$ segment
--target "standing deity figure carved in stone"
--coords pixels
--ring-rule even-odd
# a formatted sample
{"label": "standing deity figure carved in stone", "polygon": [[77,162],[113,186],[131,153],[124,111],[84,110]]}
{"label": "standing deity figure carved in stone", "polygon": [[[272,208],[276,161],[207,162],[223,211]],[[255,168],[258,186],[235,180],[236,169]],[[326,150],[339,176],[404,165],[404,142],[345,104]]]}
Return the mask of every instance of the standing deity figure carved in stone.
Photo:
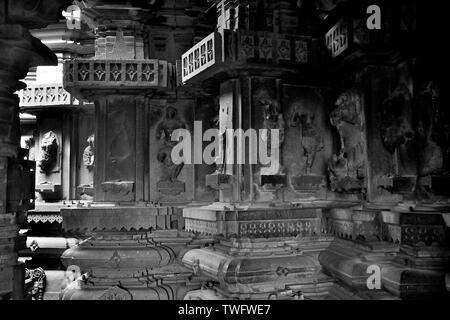
{"label": "standing deity figure carved in stone", "polygon": [[[225,135],[224,133],[220,134],[220,106],[217,111],[216,116],[212,119],[211,120],[211,128],[219,130],[219,134],[217,138],[220,144],[221,143],[220,147],[224,150],[226,146],[224,137]],[[223,174],[224,172],[224,168],[225,164],[223,155],[219,153],[215,155],[215,161],[216,169],[215,173],[218,174]]]}
{"label": "standing deity figure carved in stone", "polygon": [[25,145],[25,149],[27,149],[29,153],[28,158],[31,161],[35,161],[36,156],[35,153],[35,141],[36,143],[34,136],[32,136],[27,139],[26,139],[24,143]]}
{"label": "standing deity figure carved in stone", "polygon": [[180,119],[177,108],[169,106],[166,110],[166,114],[165,119],[158,124],[156,131],[156,139],[160,142],[160,147],[157,156],[158,161],[163,165],[163,171],[162,180],[172,182],[176,181],[184,166],[184,163],[176,164],[172,161],[172,149],[177,145],[178,141],[172,141],[172,135],[175,130],[180,129],[186,129],[187,127],[185,123]]}
{"label": "standing deity figure carved in stone", "polygon": [[420,114],[418,121],[419,143],[421,150],[425,151],[421,153],[420,164],[420,172],[421,176],[426,176],[432,174],[450,174],[450,112],[441,104],[439,90],[433,81],[427,84],[418,94],[417,99],[418,111]]}
{"label": "standing deity figure carved in stone", "polygon": [[363,122],[361,101],[357,92],[353,90],[349,90],[344,93],[337,99],[336,104],[337,108],[331,113],[330,118],[331,123],[337,130],[340,137],[340,150],[338,154],[333,156],[329,165],[329,174],[331,190],[341,192],[360,191],[364,189],[365,175],[364,147],[363,132]]}
{"label": "standing deity figure carved in stone", "polygon": [[58,152],[58,148],[57,135],[52,131],[48,131],[50,132],[45,133],[42,139],[41,144],[41,150],[39,158],[39,166],[43,172],[47,172],[53,168],[57,162]]}
{"label": "standing deity figure carved in stone", "polygon": [[412,97],[406,85],[402,84],[395,89],[392,93],[383,103],[381,109],[381,135],[382,141],[385,147],[391,154],[395,154],[396,167],[395,174],[400,175],[411,173],[416,171],[416,167],[414,159],[414,155],[410,156],[409,154],[415,154],[414,146],[411,144],[415,134],[412,125],[412,110],[411,103]]}
{"label": "standing deity figure carved in stone", "polygon": [[95,138],[94,134],[91,134],[87,140],[88,146],[84,149],[83,156],[83,162],[86,167],[90,170],[94,167],[94,163],[95,145]]}
{"label": "standing deity figure carved in stone", "polygon": [[[220,106],[219,104],[218,117],[214,118],[214,123],[213,124],[216,129],[218,129],[218,133],[219,153],[215,156],[216,170],[215,174],[232,174],[232,170],[228,170],[226,165],[227,163],[227,156],[230,156],[234,150],[229,150],[227,138],[227,130],[233,128],[232,121],[232,104],[227,103]],[[233,163],[231,158],[228,162]]]}
{"label": "standing deity figure carved in stone", "polygon": [[285,122],[278,103],[271,99],[263,99],[259,101],[259,102],[263,109],[264,113],[264,129],[268,129],[266,130],[263,136],[263,141],[267,142],[270,147],[271,139],[270,130],[279,129],[279,137],[280,147],[284,143],[285,135]]}
{"label": "standing deity figure carved in stone", "polygon": [[324,141],[317,129],[316,121],[316,117],[315,113],[309,110],[301,110],[300,106],[299,108],[295,108],[290,120],[291,127],[300,127],[301,136],[301,140],[300,144],[305,158],[304,171],[303,173],[310,176],[317,153],[325,149]]}
{"label": "standing deity figure carved in stone", "polygon": [[[258,103],[262,108],[264,116],[263,127],[266,130],[262,132],[261,136],[261,140],[267,145],[268,154],[270,157],[272,150],[272,137],[271,130],[279,130],[279,143],[276,147],[280,150],[282,149],[282,146],[285,140],[285,126],[286,126],[282,112],[281,112],[279,103],[272,99],[263,97],[259,99]],[[280,158],[279,161],[280,163],[278,172],[273,172],[272,175],[279,175],[283,173],[284,169],[281,164],[282,162]],[[281,158],[281,152],[279,152],[280,156]]]}

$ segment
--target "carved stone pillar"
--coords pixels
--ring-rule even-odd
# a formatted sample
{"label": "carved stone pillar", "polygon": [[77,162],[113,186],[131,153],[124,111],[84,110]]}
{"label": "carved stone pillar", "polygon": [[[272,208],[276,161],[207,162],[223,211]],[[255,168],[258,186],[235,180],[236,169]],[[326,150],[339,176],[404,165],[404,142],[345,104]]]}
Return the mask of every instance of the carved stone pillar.
{"label": "carved stone pillar", "polygon": [[[321,272],[318,256],[330,243],[333,238],[323,234],[322,214],[326,204],[311,199],[324,189],[326,159],[332,152],[332,137],[326,117],[328,113],[321,82],[311,82],[312,76],[320,74],[318,61],[313,59],[321,48],[316,39],[307,32],[302,33],[296,14],[297,3],[284,1],[216,1],[219,16],[217,33],[210,34],[183,55],[183,82],[189,85],[210,86],[219,96],[219,140],[223,147],[223,152],[217,172],[207,177],[207,184],[220,192],[220,202],[204,207],[183,209],[186,230],[216,238],[219,243],[212,248],[190,250],[183,257],[183,263],[199,278],[207,277],[213,284],[208,290],[192,292],[187,297],[204,298],[214,296],[226,299],[296,299],[324,297],[333,285],[333,280]],[[299,202],[309,197],[308,204]],[[233,129],[227,136],[224,129]]]}
{"label": "carved stone pillar", "polygon": [[[23,178],[23,171],[17,172],[18,168],[12,165],[13,159],[17,157],[20,145],[19,98],[13,93],[26,86],[18,80],[25,78],[30,66],[45,62],[46,58],[52,62],[52,53],[37,40],[33,38],[22,25],[0,25],[0,84],[0,275],[0,297],[4,296],[19,299],[23,298],[23,269],[17,262],[17,250],[21,248],[23,244],[18,237],[17,213],[20,209],[12,205],[12,200],[26,200],[21,193],[29,187]],[[19,183],[23,185],[21,189],[13,188]],[[21,210],[30,210],[33,206]],[[13,243],[13,249],[10,248]]]}
{"label": "carved stone pillar", "polygon": [[[21,37],[30,37],[26,29],[18,25],[0,25],[0,78],[0,275],[0,297],[7,296],[12,293],[14,298],[20,298],[21,284],[24,280],[20,278],[21,271],[17,263],[18,227],[16,217],[8,208],[9,193],[8,188],[8,167],[9,159],[17,156],[20,138],[19,109],[19,99],[13,92],[25,86],[18,81],[26,76],[31,58],[31,44]],[[11,250],[10,243],[14,244]]]}
{"label": "carved stone pillar", "polygon": [[[19,98],[13,93],[25,87],[19,80],[25,78],[29,68],[38,65],[49,65],[56,64],[56,56],[38,40],[30,35],[27,29],[43,28],[51,22],[59,19],[60,9],[70,4],[71,0],[39,0],[17,1],[3,0],[0,9],[0,149],[0,297],[23,299],[24,273],[23,266],[18,265],[16,251],[26,245],[18,239],[17,215],[13,213],[34,208],[34,202],[30,204],[30,197],[24,194],[25,190],[29,191],[34,179],[30,173],[31,163],[19,166],[9,164],[23,161],[23,157],[17,160],[20,137],[19,116]],[[19,183],[22,188],[15,188]]]}
{"label": "carved stone pillar", "polygon": [[109,10],[88,1],[88,6],[82,14],[98,17],[89,26],[97,30],[96,53],[93,59],[75,59],[66,62],[64,70],[64,85],[66,89],[80,99],[88,99],[95,103],[95,113],[94,184],[95,188],[94,203],[83,207],[62,210],[64,230],[79,231],[89,236],[89,240],[65,252],[61,258],[66,267],[77,266],[86,277],[68,286],[62,299],[117,299],[160,300],[182,299],[187,291],[200,288],[199,282],[190,280],[192,273],[180,263],[180,257],[188,246],[198,247],[193,235],[183,231],[183,222],[180,209],[175,205],[193,200],[193,165],[172,163],[171,151],[177,143],[170,139],[175,129],[191,129],[196,100],[183,91],[176,91],[175,63],[154,58],[148,59],[149,51],[144,53],[141,24],[135,10],[123,9]]}

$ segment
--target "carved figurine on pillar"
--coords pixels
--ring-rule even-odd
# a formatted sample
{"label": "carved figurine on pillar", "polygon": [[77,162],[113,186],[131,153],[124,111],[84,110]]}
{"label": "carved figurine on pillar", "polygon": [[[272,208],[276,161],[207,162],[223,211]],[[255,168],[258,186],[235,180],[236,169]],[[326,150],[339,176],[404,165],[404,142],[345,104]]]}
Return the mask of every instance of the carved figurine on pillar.
{"label": "carved figurine on pillar", "polygon": [[[88,137],[87,141],[88,145],[84,150],[83,155],[83,163],[90,175],[93,175],[93,171],[95,164],[95,135],[93,134]],[[78,195],[81,200],[93,200],[94,195],[95,193],[94,188],[93,183],[80,185],[77,187],[77,191]]]}
{"label": "carved figurine on pillar", "polygon": [[157,126],[156,133],[156,139],[160,142],[160,147],[157,156],[158,161],[162,164],[162,174],[161,181],[159,181],[157,185],[158,191],[164,194],[177,195],[185,191],[185,184],[182,182],[177,180],[184,166],[184,163],[176,164],[172,161],[172,149],[177,145],[178,141],[172,141],[172,135],[175,130],[180,129],[186,129],[187,127],[185,123],[181,120],[176,108],[169,106],[166,110],[166,115],[164,120]]}
{"label": "carved figurine on pillar", "polygon": [[227,105],[221,109],[219,101],[218,103],[217,114],[212,121],[212,127],[218,130],[218,136],[216,137],[219,145],[219,149],[216,155],[214,160],[216,167],[216,171],[212,174],[206,176],[206,185],[216,190],[223,190],[232,188],[232,175],[227,172],[226,158],[227,150],[227,129],[232,127],[230,122],[231,118],[230,115],[232,111],[230,105]]}
{"label": "carved figurine on pillar", "polygon": [[400,84],[393,92],[382,104],[381,113],[381,135],[382,141],[385,147],[394,157],[394,167],[393,169],[394,177],[388,179],[389,183],[388,189],[396,193],[402,193],[406,194],[414,192],[417,178],[416,173],[415,153],[413,141],[415,136],[412,125],[412,111],[411,104],[412,98],[409,90],[405,84]]}
{"label": "carved figurine on pillar", "polygon": [[41,150],[39,160],[39,167],[41,168],[41,172],[47,173],[55,166],[57,162],[58,152],[58,148],[57,135],[52,131],[48,131],[43,137],[41,144]]}
{"label": "carved figurine on pillar", "polygon": [[[264,117],[263,128],[264,130],[260,138],[263,144],[267,145],[268,155],[271,158],[273,152],[277,152],[279,156],[277,166],[274,167],[274,163],[271,163],[271,167],[262,167],[260,171],[260,184],[263,188],[264,191],[275,192],[276,199],[279,199],[281,190],[287,185],[285,170],[282,164],[281,153],[282,148],[285,138],[285,123],[280,104],[275,100],[267,96],[263,91],[255,95],[255,100],[256,108],[262,109]],[[279,143],[272,145],[272,130],[278,130],[279,134]]]}
{"label": "carved figurine on pillar", "polygon": [[29,156],[28,159],[32,161],[35,161],[35,154],[34,150],[35,146],[35,142],[36,142],[34,137],[29,137],[29,138],[25,140],[25,149],[27,149],[29,153],[28,152]]}
{"label": "carved figurine on pillar", "polygon": [[328,167],[331,190],[337,192],[346,193],[365,192],[366,186],[365,162],[364,157],[363,123],[362,108],[360,98],[358,94],[355,90],[350,90],[343,93],[337,100],[336,104],[337,108],[331,113],[330,118],[331,124],[336,127],[340,137],[340,150],[338,154],[333,155]]}
{"label": "carved figurine on pillar", "polygon": [[95,149],[95,137],[93,133],[87,140],[88,145],[85,149],[83,153],[83,162],[87,169],[90,171],[93,169],[95,161],[94,159]]}
{"label": "carved figurine on pillar", "polygon": [[290,127],[300,127],[300,146],[303,151],[304,158],[303,172],[299,175],[291,179],[295,191],[303,191],[318,190],[325,184],[325,177],[317,174],[313,174],[312,170],[316,157],[319,152],[323,151],[325,147],[323,138],[317,130],[316,119],[316,115],[313,110],[309,110],[299,105],[295,107],[290,119]]}

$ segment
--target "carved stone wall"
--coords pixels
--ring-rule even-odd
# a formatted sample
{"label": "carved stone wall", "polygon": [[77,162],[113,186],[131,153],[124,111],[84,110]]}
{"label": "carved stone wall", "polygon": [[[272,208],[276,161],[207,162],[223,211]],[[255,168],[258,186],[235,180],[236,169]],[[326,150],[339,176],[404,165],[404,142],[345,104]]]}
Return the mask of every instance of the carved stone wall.
{"label": "carved stone wall", "polygon": [[[143,103],[143,99],[124,97],[118,95],[100,99],[96,121],[97,153],[98,168],[96,171],[96,178],[94,183],[96,188],[96,196],[98,200],[109,201],[135,201],[136,167],[136,104]],[[126,110],[123,106],[127,106]]]}
{"label": "carved stone wall", "polygon": [[285,145],[283,151],[283,157],[290,181],[290,191],[287,199],[299,199],[303,197],[318,196],[316,197],[324,196],[324,192],[328,189],[326,179],[328,160],[335,151],[336,147],[332,135],[332,128],[328,120],[328,116],[330,112],[330,106],[327,91],[312,87],[305,87],[293,85],[283,85],[283,104],[288,123],[287,136]]}
{"label": "carved stone wall", "polygon": [[330,115],[331,124],[335,127],[339,135],[340,143],[339,152],[331,157],[328,167],[330,186],[332,191],[347,193],[364,193],[366,188],[366,170],[365,151],[364,128],[364,113],[361,98],[361,94],[355,90],[348,90],[340,95],[335,103],[336,107]]}
{"label": "carved stone wall", "polygon": [[[393,203],[400,199],[411,198],[416,190],[418,175],[418,160],[421,153],[418,143],[421,129],[416,126],[421,117],[415,110],[416,100],[414,96],[415,86],[413,79],[412,61],[407,60],[395,67],[379,66],[367,68],[359,74],[363,85],[367,86],[367,90],[372,90],[372,92],[366,91],[365,98],[367,153],[370,165],[368,169],[369,179],[369,192],[368,196],[371,201],[385,201]],[[422,112],[427,112],[425,107]]]}
{"label": "carved stone wall", "polygon": [[149,156],[148,161],[150,172],[150,197],[151,201],[163,202],[190,201],[194,199],[194,165],[185,163],[179,164],[175,164],[172,160],[171,152],[178,142],[171,140],[173,131],[180,129],[186,129],[190,131],[193,143],[193,125],[195,105],[195,101],[186,99],[171,100],[155,100],[151,99],[147,105],[149,117],[149,125],[147,129],[149,136]]}

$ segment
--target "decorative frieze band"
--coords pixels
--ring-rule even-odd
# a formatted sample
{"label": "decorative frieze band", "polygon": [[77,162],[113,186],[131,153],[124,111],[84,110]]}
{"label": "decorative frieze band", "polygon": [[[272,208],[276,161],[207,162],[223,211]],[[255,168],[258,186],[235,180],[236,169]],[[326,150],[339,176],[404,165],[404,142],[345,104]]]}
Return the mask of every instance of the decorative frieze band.
{"label": "decorative frieze band", "polygon": [[157,87],[170,89],[173,82],[174,72],[173,65],[166,61],[151,59],[153,60],[110,60],[88,59],[74,59],[76,60],[67,61],[64,66],[64,86],[69,89],[73,87],[81,89],[84,87],[94,86],[97,88],[112,88],[125,86],[128,88],[148,88]]}
{"label": "decorative frieze band", "polygon": [[239,63],[242,68],[241,63],[257,63],[287,66],[299,66],[311,63],[311,59],[312,53],[315,49],[315,43],[314,38],[294,35],[243,30],[224,30],[220,33],[216,32],[209,35],[185,53],[182,57],[182,82],[185,83],[197,75],[210,68],[216,65],[225,64],[232,68],[229,63]]}

